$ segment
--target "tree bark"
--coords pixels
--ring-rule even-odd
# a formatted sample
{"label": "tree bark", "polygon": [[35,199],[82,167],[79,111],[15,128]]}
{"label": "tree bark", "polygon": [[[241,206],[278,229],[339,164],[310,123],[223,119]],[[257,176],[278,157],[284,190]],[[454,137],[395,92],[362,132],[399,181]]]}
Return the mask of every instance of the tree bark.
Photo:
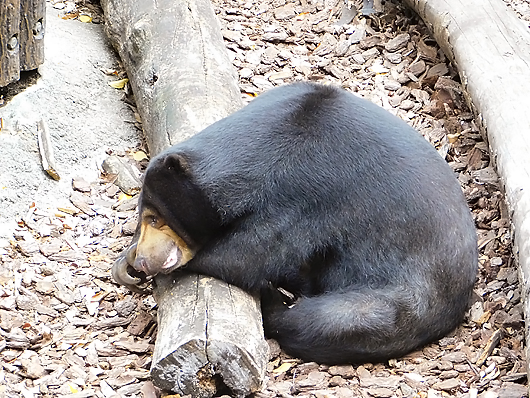
{"label": "tree bark", "polygon": [[[521,269],[522,292],[525,302],[525,313],[526,325],[530,323],[530,149],[530,31],[501,0],[405,0],[426,23],[444,52],[457,68],[468,97],[468,101],[487,135],[493,160],[503,184],[508,204],[513,215],[512,219],[515,235],[515,249]],[[526,348],[530,348],[530,334],[526,333]]]}
{"label": "tree bark", "polygon": [[151,155],[155,155],[164,149],[186,139],[207,126],[240,108],[242,104],[235,74],[221,35],[219,23],[208,0],[188,0],[182,1],[160,0],[103,0],[103,6],[107,20],[106,31],[125,64],[141,117]]}
{"label": "tree bark", "polygon": [[44,62],[44,41],[46,9],[46,0],[22,0],[20,6],[21,19],[20,22],[20,44],[21,48],[20,57],[20,66],[21,70],[26,71],[35,69]]}
{"label": "tree bark", "polygon": [[35,69],[44,62],[45,5],[47,0],[2,0],[0,3],[0,88],[20,79],[20,71],[27,71]]}
{"label": "tree bark", "polygon": [[19,38],[20,16],[20,0],[7,0],[0,3],[0,87],[6,86],[10,83],[18,80],[20,76],[20,53]]}
{"label": "tree bark", "polygon": [[[122,59],[134,92],[151,156],[189,137],[243,106],[235,74],[221,35],[219,24],[208,0],[136,0],[101,0],[107,21],[106,28],[109,37]],[[161,388],[183,395],[190,394],[195,397],[212,397],[221,385],[228,386],[236,396],[245,396],[262,388],[268,358],[268,346],[263,336],[259,301],[241,290],[218,280],[196,275],[184,277],[180,274],[157,277],[153,293],[159,304],[158,317],[158,332],[151,370],[152,381]]]}

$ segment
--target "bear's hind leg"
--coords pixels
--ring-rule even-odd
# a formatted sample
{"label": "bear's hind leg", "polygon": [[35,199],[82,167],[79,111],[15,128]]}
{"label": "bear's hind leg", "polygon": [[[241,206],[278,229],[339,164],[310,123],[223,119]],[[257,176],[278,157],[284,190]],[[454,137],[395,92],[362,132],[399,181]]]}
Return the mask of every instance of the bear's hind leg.
{"label": "bear's hind leg", "polygon": [[456,326],[460,319],[437,319],[425,303],[418,305],[420,298],[411,294],[406,294],[403,289],[386,288],[379,290],[363,290],[335,292],[313,297],[303,297],[292,307],[269,305],[265,296],[263,304],[265,333],[268,337],[276,339],[288,354],[309,361],[331,364],[373,362],[401,356],[428,342],[440,337]]}

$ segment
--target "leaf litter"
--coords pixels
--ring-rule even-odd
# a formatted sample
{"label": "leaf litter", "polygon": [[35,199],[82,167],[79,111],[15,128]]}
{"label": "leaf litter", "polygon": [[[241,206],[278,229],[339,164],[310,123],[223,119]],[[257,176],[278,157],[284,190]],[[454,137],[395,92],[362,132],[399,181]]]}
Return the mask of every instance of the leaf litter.
{"label": "leaf litter", "polygon": [[[268,0],[257,3],[232,0],[213,1],[239,81],[243,97],[247,102],[269,87],[303,79],[336,84],[369,99],[405,120],[425,136],[456,172],[475,219],[480,250],[479,271],[473,302],[463,324],[448,336],[409,355],[380,364],[329,366],[289,358],[272,339],[266,386],[256,397],[411,397],[418,398],[455,397],[527,397],[527,385],[523,309],[509,215],[480,125],[466,106],[458,76],[419,19],[408,10],[387,0],[383,13],[365,19],[337,0],[288,2],[281,0]],[[147,163],[147,151],[142,146],[125,153],[114,154],[116,169],[95,181],[73,180],[70,208],[50,209],[29,208],[8,247],[0,247],[0,397],[126,397],[155,396],[159,393],[149,380],[149,369],[156,330],[156,305],[151,296],[139,296],[112,282],[109,271],[115,258],[128,244],[136,226],[139,178]],[[119,174],[130,175],[123,189],[117,186]],[[515,0],[511,3],[525,16],[525,8]]]}

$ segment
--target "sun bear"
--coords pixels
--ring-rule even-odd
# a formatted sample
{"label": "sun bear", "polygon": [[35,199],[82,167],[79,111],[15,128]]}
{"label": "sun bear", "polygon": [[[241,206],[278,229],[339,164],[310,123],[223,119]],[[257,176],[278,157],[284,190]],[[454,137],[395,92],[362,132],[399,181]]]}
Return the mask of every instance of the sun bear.
{"label": "sun bear", "polygon": [[[474,223],[458,182],[451,169],[438,153],[419,133],[395,116],[376,105],[338,88],[310,83],[295,83],[270,90],[259,96],[242,109],[208,127],[191,138],[168,149],[151,160],[146,172],[139,204],[140,222],[131,247],[122,254],[113,267],[113,275],[117,282],[134,289],[139,280],[133,273],[168,273],[178,269],[208,275],[261,295],[265,334],[276,340],[288,354],[306,360],[329,364],[375,362],[401,356],[427,343],[443,337],[461,322],[468,305],[477,270],[477,247]],[[287,306],[277,287],[290,292],[294,298]]]}

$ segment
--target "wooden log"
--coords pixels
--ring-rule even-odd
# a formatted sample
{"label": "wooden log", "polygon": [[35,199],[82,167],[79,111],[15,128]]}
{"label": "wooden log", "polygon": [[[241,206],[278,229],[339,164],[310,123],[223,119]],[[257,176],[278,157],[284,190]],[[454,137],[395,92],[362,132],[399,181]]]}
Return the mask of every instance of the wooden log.
{"label": "wooden log", "polygon": [[[152,156],[196,133],[215,121],[237,110],[242,104],[234,70],[228,57],[220,31],[220,27],[208,0],[140,0],[132,2],[128,0],[102,0],[102,4],[107,20],[106,27],[109,38],[121,56],[133,89],[149,147]],[[257,300],[241,290],[214,279],[195,276],[183,279],[158,276],[153,292],[159,303],[158,320],[158,332],[151,370],[153,382],[162,388],[183,395],[209,397],[215,394],[220,384],[227,386],[236,396],[243,396],[259,390],[263,384],[268,356],[268,346],[263,336],[260,308]]]}
{"label": "wooden log", "polygon": [[46,0],[22,0],[20,6],[20,69],[26,71],[35,69],[44,62],[44,44],[45,22],[45,8]]}
{"label": "wooden log", "polygon": [[[470,104],[487,135],[493,160],[503,184],[507,201],[513,215],[512,219],[515,235],[515,252],[518,256],[523,286],[521,290],[525,303],[525,313],[526,325],[530,324],[530,148],[530,31],[501,0],[405,0],[427,24],[439,44],[458,70]],[[530,346],[530,334],[526,334],[527,351]]]}
{"label": "wooden log", "polygon": [[171,0],[140,0],[132,2],[125,0],[104,0],[102,2],[107,20],[111,23],[105,25],[107,33],[126,66],[138,107],[149,148],[152,155],[191,136],[213,122],[226,116],[242,106],[235,73],[222,39],[219,23],[208,0],[175,1]]}
{"label": "wooden log", "polygon": [[19,42],[20,12],[20,0],[4,0],[0,2],[0,87],[6,86],[10,83],[18,80],[20,76],[20,60],[19,55],[20,51]]}
{"label": "wooden log", "polygon": [[263,333],[261,323],[255,322],[246,323],[248,319],[259,319],[261,315],[258,301],[236,287],[219,282],[212,278],[192,274],[184,276],[180,275],[157,277],[155,295],[158,306],[158,333],[151,371],[152,376],[161,388],[174,391],[177,385],[180,394],[196,397],[210,397],[218,391],[218,381],[229,387],[234,395],[243,397],[261,389],[268,355],[268,347],[262,343]]}

